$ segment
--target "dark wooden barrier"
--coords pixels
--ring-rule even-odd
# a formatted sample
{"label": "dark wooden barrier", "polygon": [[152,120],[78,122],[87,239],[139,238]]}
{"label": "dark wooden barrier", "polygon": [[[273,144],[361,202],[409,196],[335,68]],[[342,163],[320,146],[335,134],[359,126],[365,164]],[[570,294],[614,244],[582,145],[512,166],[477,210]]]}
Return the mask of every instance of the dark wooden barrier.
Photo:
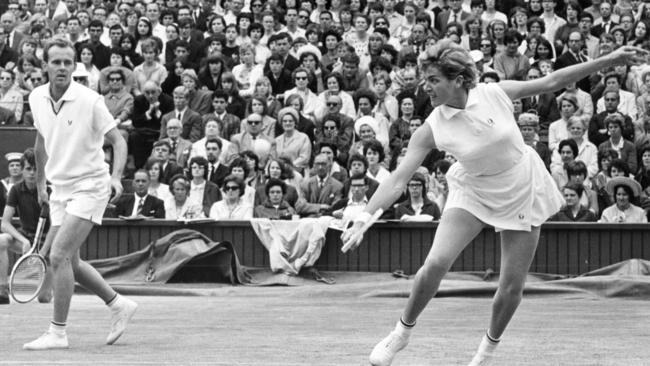
{"label": "dark wooden barrier", "polygon": [[9,152],[23,152],[28,148],[34,146],[36,135],[36,129],[32,127],[8,127],[4,126],[0,128],[0,163],[1,171],[0,176],[4,177],[6,174],[7,161],[5,159],[4,155]]}
{"label": "dark wooden barrier", "polygon": [[[620,261],[633,258],[650,259],[650,225],[644,224],[549,223],[543,226],[537,253],[530,271],[536,272],[574,275],[587,272]],[[360,271],[387,272],[400,269],[409,274],[415,273],[424,261],[432,244],[437,223],[407,223],[388,222],[377,224],[370,229],[358,250],[349,254],[340,253],[340,231],[328,230],[326,242],[317,265],[318,269],[338,271]],[[141,249],[152,241],[180,228],[189,228],[199,231],[216,241],[229,241],[233,243],[242,264],[257,267],[268,267],[268,254],[247,221],[236,221],[185,225],[176,221],[154,220],[139,222],[127,222],[117,219],[105,219],[103,224],[92,231],[86,244],[82,249],[82,257],[88,259],[104,258],[126,254]],[[500,249],[499,235],[487,227],[462,253],[452,267],[452,271],[483,271],[488,269],[499,270]]]}

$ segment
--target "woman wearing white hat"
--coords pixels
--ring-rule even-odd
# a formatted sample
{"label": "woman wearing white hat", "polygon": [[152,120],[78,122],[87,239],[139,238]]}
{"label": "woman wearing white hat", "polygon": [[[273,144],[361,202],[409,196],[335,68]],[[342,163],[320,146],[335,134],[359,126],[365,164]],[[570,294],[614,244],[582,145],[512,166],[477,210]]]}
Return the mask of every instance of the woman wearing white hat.
{"label": "woman wearing white hat", "polygon": [[601,215],[599,222],[610,223],[648,223],[646,212],[640,207],[634,204],[637,203],[642,190],[640,184],[633,179],[628,177],[623,177],[619,176],[611,179],[607,184],[606,189],[609,194],[614,197],[615,203],[604,210]]}

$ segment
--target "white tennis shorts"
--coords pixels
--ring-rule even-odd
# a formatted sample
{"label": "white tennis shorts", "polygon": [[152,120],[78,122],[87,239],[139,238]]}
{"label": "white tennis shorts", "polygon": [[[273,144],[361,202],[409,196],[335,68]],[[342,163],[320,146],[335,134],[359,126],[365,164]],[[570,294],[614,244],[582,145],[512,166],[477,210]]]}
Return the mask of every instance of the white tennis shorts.
{"label": "white tennis shorts", "polygon": [[50,198],[50,218],[52,226],[60,226],[66,214],[74,216],[91,221],[96,224],[101,224],[103,216],[111,195],[110,177],[93,177],[76,182],[68,186],[53,186]]}

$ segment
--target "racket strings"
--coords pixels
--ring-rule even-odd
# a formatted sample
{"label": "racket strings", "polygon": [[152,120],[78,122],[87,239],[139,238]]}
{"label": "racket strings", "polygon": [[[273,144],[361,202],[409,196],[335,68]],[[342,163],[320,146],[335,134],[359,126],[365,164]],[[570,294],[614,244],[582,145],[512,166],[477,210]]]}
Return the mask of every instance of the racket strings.
{"label": "racket strings", "polygon": [[11,290],[14,295],[26,300],[27,300],[36,296],[43,282],[45,275],[45,267],[42,261],[38,257],[34,256],[35,257],[29,257],[22,261],[15,269],[11,284]]}

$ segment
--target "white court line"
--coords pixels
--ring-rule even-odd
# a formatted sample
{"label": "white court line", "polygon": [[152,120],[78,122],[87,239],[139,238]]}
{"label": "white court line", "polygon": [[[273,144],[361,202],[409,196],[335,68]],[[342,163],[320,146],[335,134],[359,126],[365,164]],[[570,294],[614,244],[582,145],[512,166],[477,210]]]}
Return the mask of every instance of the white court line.
{"label": "white court line", "polygon": [[[256,362],[255,363],[247,362],[242,363],[238,362],[227,362],[203,361],[195,362],[193,361],[188,363],[192,365],[226,365],[224,366],[233,365],[254,365],[277,366],[304,366],[304,363],[288,363],[284,362],[280,363],[274,363],[264,362],[260,363]],[[0,361],[0,365],[38,365],[42,364],[45,365],[87,365],[89,361]],[[109,362],[91,362],[95,365],[181,365],[184,363],[174,362],[162,362],[158,361],[154,362],[138,361],[113,361]],[[319,364],[311,364],[315,366]]]}

